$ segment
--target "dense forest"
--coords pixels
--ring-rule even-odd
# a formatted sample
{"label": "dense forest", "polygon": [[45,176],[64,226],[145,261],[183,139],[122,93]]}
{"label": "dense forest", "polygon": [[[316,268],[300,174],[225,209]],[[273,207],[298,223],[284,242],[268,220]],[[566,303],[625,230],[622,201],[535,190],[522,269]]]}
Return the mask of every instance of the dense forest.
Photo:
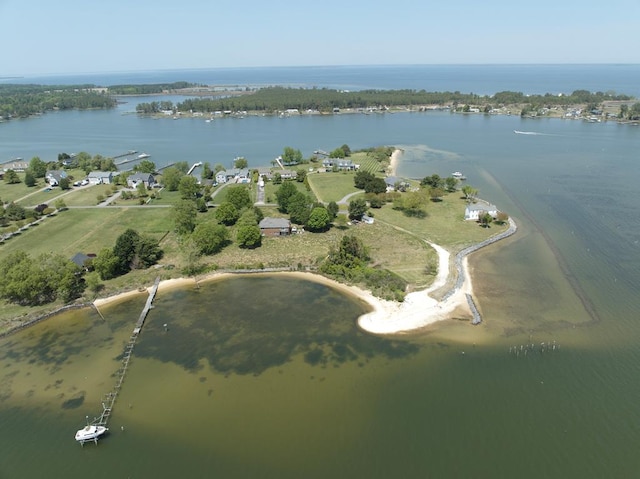
{"label": "dense forest", "polygon": [[157,84],[121,85],[115,85],[109,86],[109,93],[115,95],[136,95],[157,94],[161,94],[165,92],[173,92],[176,90],[195,87],[199,85],[182,81],[178,82]]}
{"label": "dense forest", "polygon": [[606,100],[631,100],[630,96],[599,92],[593,93],[581,89],[567,95],[525,95],[519,92],[499,92],[492,96],[482,96],[471,93],[466,94],[458,92],[432,92],[409,90],[367,90],[350,92],[328,89],[315,89],[271,87],[261,89],[252,94],[239,97],[215,98],[190,98],[176,105],[177,111],[196,111],[201,112],[226,111],[256,111],[273,112],[291,109],[297,109],[302,112],[307,110],[330,111],[334,109],[363,108],[426,105],[511,105],[515,104],[532,105],[561,106],[584,104],[597,106]]}
{"label": "dense forest", "polygon": [[93,85],[75,85],[71,86],[63,85],[0,84],[0,116],[4,119],[25,117],[53,110],[108,108],[116,107],[116,100]]}

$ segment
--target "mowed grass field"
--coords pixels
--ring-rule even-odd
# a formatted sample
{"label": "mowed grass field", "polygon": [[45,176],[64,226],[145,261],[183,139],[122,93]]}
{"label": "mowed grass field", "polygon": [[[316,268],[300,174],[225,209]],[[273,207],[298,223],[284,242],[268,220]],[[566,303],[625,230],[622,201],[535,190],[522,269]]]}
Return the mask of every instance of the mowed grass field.
{"label": "mowed grass field", "polygon": [[329,172],[325,173],[312,173],[307,176],[309,184],[319,200],[327,203],[333,201],[337,202],[347,195],[354,192],[363,191],[355,188],[354,183],[355,172]]}
{"label": "mowed grass field", "polygon": [[47,218],[40,224],[30,228],[18,236],[10,239],[0,246],[0,258],[6,257],[9,253],[22,249],[33,256],[46,252],[55,252],[69,258],[80,252],[97,254],[102,248],[113,247],[118,236],[129,228],[159,239],[173,228],[168,208],[93,208],[89,209],[70,209],[59,213],[53,217]]}

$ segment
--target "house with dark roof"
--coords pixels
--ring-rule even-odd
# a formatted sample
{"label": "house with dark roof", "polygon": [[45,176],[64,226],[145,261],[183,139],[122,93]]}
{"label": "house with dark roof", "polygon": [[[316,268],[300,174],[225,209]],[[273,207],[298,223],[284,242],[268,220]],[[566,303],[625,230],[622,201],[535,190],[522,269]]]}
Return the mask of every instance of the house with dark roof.
{"label": "house with dark roof", "polygon": [[49,185],[54,186],[58,186],[62,178],[67,178],[67,172],[63,170],[48,170],[45,175],[45,179]]}
{"label": "house with dark roof", "polygon": [[89,182],[89,184],[93,185],[102,184],[109,184],[113,182],[113,172],[107,171],[93,171],[88,174],[87,178]]}
{"label": "house with dark roof", "polygon": [[285,218],[281,218],[265,217],[260,221],[259,226],[262,236],[282,236],[291,234],[291,222]]}
{"label": "house with dark roof", "polygon": [[149,173],[134,173],[127,178],[127,183],[129,187],[134,188],[138,187],[140,184],[144,184],[146,188],[151,188],[155,183],[155,179],[153,175]]}

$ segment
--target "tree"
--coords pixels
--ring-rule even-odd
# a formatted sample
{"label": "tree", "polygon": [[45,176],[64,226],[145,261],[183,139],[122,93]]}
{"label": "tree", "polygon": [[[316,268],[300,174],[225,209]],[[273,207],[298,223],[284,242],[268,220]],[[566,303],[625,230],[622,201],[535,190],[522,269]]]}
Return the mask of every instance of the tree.
{"label": "tree", "polygon": [[163,170],[162,177],[162,182],[168,191],[177,191],[180,184],[180,180],[184,174],[176,168],[172,166],[167,168]]}
{"label": "tree", "polygon": [[498,213],[497,211],[496,220],[495,218],[496,223],[500,224],[504,224],[509,221],[509,216],[507,213],[500,211]]}
{"label": "tree", "polygon": [[228,226],[235,224],[240,216],[238,209],[231,203],[226,201],[219,205],[215,212],[215,216],[218,221]]}
{"label": "tree", "polygon": [[287,145],[284,149],[282,157],[283,163],[286,165],[292,165],[299,164],[302,160],[303,156],[301,151],[288,146]]}
{"label": "tree", "polygon": [[454,192],[456,189],[458,182],[457,178],[451,177],[447,177],[445,180],[445,187],[446,191],[450,192]]}
{"label": "tree", "polygon": [[139,197],[142,198],[147,197],[148,195],[147,189],[143,181],[137,185],[136,189]]}
{"label": "tree", "polygon": [[66,190],[70,189],[70,183],[69,178],[65,177],[63,178],[61,178],[59,182],[59,186],[62,190]]}
{"label": "tree", "polygon": [[226,201],[234,205],[237,210],[239,211],[252,205],[252,202],[249,191],[246,187],[242,186],[236,186],[232,187],[226,187]]}
{"label": "tree", "polygon": [[338,159],[339,158],[344,158],[347,156],[343,148],[339,147],[330,152],[329,157],[332,158]]}
{"label": "tree", "polygon": [[490,213],[486,212],[481,212],[480,216],[479,217],[479,221],[482,226],[486,228],[488,228],[493,220],[493,218]]}
{"label": "tree", "polygon": [[120,275],[127,273],[131,269],[133,261],[140,238],[138,232],[132,229],[128,229],[117,238],[113,251],[114,255],[118,258],[119,264],[118,262],[117,274]]}
{"label": "tree", "polygon": [[429,193],[431,200],[435,202],[437,201],[441,201],[443,196],[444,196],[445,192],[442,188],[433,187],[429,189]]}
{"label": "tree", "polygon": [[203,169],[202,176],[204,179],[211,179],[214,177],[214,173],[209,163],[207,162],[206,161],[203,165]]}
{"label": "tree", "polygon": [[116,256],[111,248],[103,248],[93,260],[93,267],[103,281],[117,277],[119,275],[120,259]]}
{"label": "tree", "polygon": [[366,183],[364,189],[366,193],[371,193],[378,194],[386,192],[386,187],[387,189],[386,183],[383,178],[375,177]]}
{"label": "tree", "polygon": [[31,187],[35,186],[36,182],[35,176],[34,176],[33,172],[29,169],[28,168],[25,172],[25,177],[24,182],[27,187]]}
{"label": "tree", "polygon": [[354,186],[359,189],[365,189],[366,185],[376,177],[373,174],[367,171],[361,170],[355,173],[354,178]]}
{"label": "tree", "polygon": [[299,169],[295,172],[297,173],[296,180],[296,181],[301,183],[305,182],[307,175],[307,171],[304,169]]}
{"label": "tree", "polygon": [[53,301],[59,297],[66,302],[76,298],[81,294],[84,288],[84,283],[79,274],[79,269],[75,264],[58,254],[50,253],[44,253],[34,260],[24,250],[11,253],[0,262],[0,297],[14,303],[22,305],[40,305]]}
{"label": "tree", "polygon": [[248,161],[243,157],[238,157],[234,159],[234,164],[235,168],[242,169],[244,169],[248,167]]}
{"label": "tree", "polygon": [[195,199],[196,196],[200,188],[195,177],[188,175],[184,175],[180,180],[178,189],[181,195],[181,199]]}
{"label": "tree", "polygon": [[145,159],[141,161],[138,164],[133,167],[133,171],[143,173],[147,173],[152,174],[156,172],[156,167],[155,163],[149,160]]}
{"label": "tree", "polygon": [[280,186],[276,192],[276,197],[278,204],[278,208],[280,212],[284,213],[288,212],[289,201],[292,196],[298,192],[296,186],[291,182],[286,181]]}
{"label": "tree", "polygon": [[331,218],[329,213],[326,208],[322,207],[315,207],[311,212],[308,220],[305,226],[308,230],[318,232],[327,230],[331,222]]}
{"label": "tree", "polygon": [[66,209],[67,208],[66,204],[62,198],[58,198],[54,203],[54,207],[59,211],[62,211]]}
{"label": "tree", "polygon": [[469,185],[464,185],[461,189],[462,193],[465,195],[465,199],[469,200],[469,199],[477,194],[477,190],[476,190],[472,187]]}
{"label": "tree", "polygon": [[255,225],[243,225],[238,228],[237,235],[237,240],[240,247],[245,248],[255,248],[261,245],[261,233],[259,227]]}
{"label": "tree", "polygon": [[16,184],[21,182],[20,178],[19,177],[15,171],[11,169],[9,169],[5,172],[4,177],[4,179],[5,183],[10,184]]}
{"label": "tree", "polygon": [[44,178],[46,174],[47,168],[46,163],[36,156],[31,159],[29,163],[29,169],[33,174],[35,178]]}
{"label": "tree", "polygon": [[13,221],[18,221],[26,218],[26,214],[25,208],[20,205],[10,202],[5,208],[5,214],[7,219]]}
{"label": "tree", "polygon": [[172,217],[174,224],[174,230],[179,235],[185,235],[190,233],[194,230],[196,223],[197,210],[194,202],[189,200],[179,200],[172,208]]}
{"label": "tree", "polygon": [[207,255],[218,253],[229,242],[229,232],[224,226],[213,222],[205,222],[197,225],[191,236],[200,253]]}
{"label": "tree", "polygon": [[145,269],[157,263],[159,259],[161,259],[163,255],[163,251],[160,249],[158,241],[156,239],[143,235],[141,235],[136,247],[134,256],[131,262],[131,269]]}
{"label": "tree", "polygon": [[290,220],[294,223],[302,225],[306,224],[309,218],[311,210],[311,201],[308,196],[301,192],[296,192],[289,200],[287,209],[290,216]]}
{"label": "tree", "polygon": [[444,181],[439,175],[435,174],[434,175],[425,177],[421,181],[421,185],[423,186],[427,186],[437,188],[442,188],[443,186]]}
{"label": "tree", "polygon": [[361,220],[363,215],[367,212],[367,204],[364,199],[358,198],[350,201],[348,208],[349,216],[350,219]]}
{"label": "tree", "polygon": [[331,201],[327,206],[327,210],[329,213],[331,220],[335,219],[337,216],[339,211],[339,207],[335,201]]}
{"label": "tree", "polygon": [[343,152],[345,157],[347,157],[351,156],[351,151],[350,147],[346,144],[344,144],[339,148],[341,148]]}

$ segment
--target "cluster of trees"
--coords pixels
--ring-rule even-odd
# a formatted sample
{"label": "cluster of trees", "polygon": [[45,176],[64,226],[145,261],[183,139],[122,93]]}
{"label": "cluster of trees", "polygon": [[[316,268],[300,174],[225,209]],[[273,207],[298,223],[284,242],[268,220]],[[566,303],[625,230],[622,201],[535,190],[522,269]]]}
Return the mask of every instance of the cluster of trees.
{"label": "cluster of trees", "polygon": [[368,249],[357,236],[345,235],[336,246],[331,247],[327,257],[320,267],[320,271],[327,275],[339,280],[365,284],[370,289],[378,296],[399,301],[403,301],[407,283],[401,278],[388,270],[370,267],[370,258]]}
{"label": "cluster of trees", "polygon": [[0,116],[4,118],[16,118],[27,117],[35,114],[53,110],[78,109],[111,108],[116,107],[116,100],[103,93],[92,90],[96,85],[84,85],[68,86],[0,84]]}
{"label": "cluster of trees", "polygon": [[144,269],[156,263],[162,257],[163,253],[159,246],[158,241],[150,237],[143,235],[132,229],[128,229],[118,237],[113,248],[103,248],[92,262],[92,266],[99,275],[102,280],[108,280],[125,274],[134,269]]}
{"label": "cluster of trees", "polygon": [[377,194],[385,192],[387,187],[385,180],[381,177],[377,177],[373,174],[367,171],[357,171],[354,177],[354,186],[359,189],[363,189],[367,193],[372,193]]}
{"label": "cluster of trees", "polygon": [[620,111],[619,118],[634,121],[640,120],[640,103],[635,103],[630,107],[626,104],[622,104],[620,107]]}
{"label": "cluster of trees", "polygon": [[[42,204],[38,205],[32,209],[27,209],[20,205],[13,202],[11,202],[5,205],[0,199],[0,226],[4,227],[13,222],[19,227],[24,223],[29,223],[34,221],[44,215],[51,214],[54,210],[46,204]],[[63,199],[56,200],[56,208],[61,209],[65,207]]]}
{"label": "cluster of trees", "polygon": [[44,253],[35,258],[23,251],[17,251],[6,256],[0,263],[0,298],[13,303],[25,306],[35,306],[45,304],[60,299],[66,303],[79,297],[84,292],[85,284],[78,266],[58,254],[52,253]]}
{"label": "cluster of trees", "polygon": [[196,84],[183,81],[178,82],[154,84],[139,84],[133,85],[129,84],[119,85],[113,85],[109,87],[109,93],[117,95],[135,95],[158,94],[169,92],[174,92],[177,90],[199,86]]}
{"label": "cluster of trees", "polygon": [[290,214],[289,215],[291,222],[303,226],[310,231],[318,232],[325,231],[330,227],[331,223],[337,216],[339,209],[337,203],[331,202],[327,206],[318,202],[314,202],[310,196],[298,190],[294,183],[290,181],[286,181],[280,186],[276,192],[276,196],[279,212]]}
{"label": "cluster of trees", "polygon": [[142,114],[154,114],[159,113],[165,111],[174,111],[174,106],[173,102],[169,101],[162,101],[158,102],[156,101],[147,103],[147,102],[136,104],[136,112]]}

